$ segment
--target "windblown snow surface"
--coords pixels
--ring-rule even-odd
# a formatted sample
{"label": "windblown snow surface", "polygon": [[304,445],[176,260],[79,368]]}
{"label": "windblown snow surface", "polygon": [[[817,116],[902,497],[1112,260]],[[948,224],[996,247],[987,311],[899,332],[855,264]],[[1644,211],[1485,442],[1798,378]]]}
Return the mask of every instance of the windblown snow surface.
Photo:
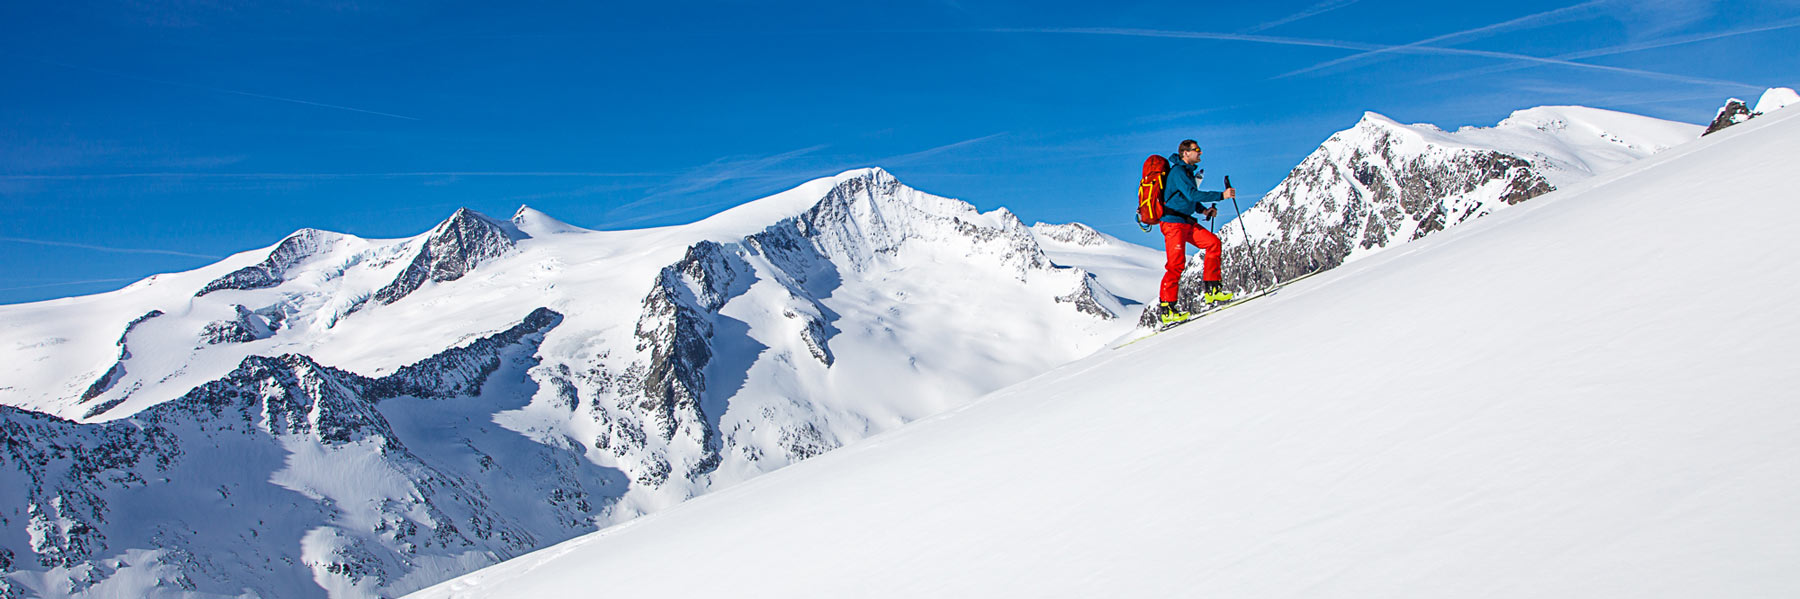
{"label": "windblown snow surface", "polygon": [[1800,589],[1800,451],[1800,313],[1791,308],[1800,273],[1789,246],[1799,204],[1800,112],[1782,111],[1578,183],[1455,229],[1343,266],[1245,306],[1116,351],[1103,351],[951,411],[653,515],[548,548],[422,591],[417,597],[708,596],[755,597],[1793,597]]}

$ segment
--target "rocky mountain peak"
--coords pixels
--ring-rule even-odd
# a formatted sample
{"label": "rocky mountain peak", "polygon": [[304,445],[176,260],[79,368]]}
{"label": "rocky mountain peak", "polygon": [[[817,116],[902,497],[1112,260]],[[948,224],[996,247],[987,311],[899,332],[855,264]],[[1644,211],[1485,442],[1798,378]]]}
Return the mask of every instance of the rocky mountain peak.
{"label": "rocky mountain peak", "polygon": [[390,304],[413,292],[427,282],[444,282],[459,279],[484,261],[498,257],[512,249],[517,241],[529,237],[511,222],[495,220],[467,208],[459,208],[451,217],[434,228],[420,244],[407,268],[388,285],[374,294],[374,299],[383,304]]}
{"label": "rocky mountain peak", "polygon": [[[1642,158],[1693,138],[1696,126],[1581,106],[1546,106],[1516,111],[1494,127],[1464,127],[1452,133],[1430,125],[1404,125],[1377,113],[1366,112],[1356,126],[1333,135],[1242,217],[1245,224],[1221,227],[1226,247],[1226,283],[1239,289],[1257,289],[1413,240],[1552,191],[1561,183],[1577,181]],[[1188,281],[1183,289],[1198,289],[1197,281]],[[1188,278],[1197,278],[1197,265]]]}
{"label": "rocky mountain peak", "polygon": [[329,248],[345,236],[339,234],[307,228],[299,230],[285,238],[272,249],[265,260],[229,273],[209,283],[196,293],[196,298],[222,290],[252,290],[274,287],[281,284],[290,270]]}

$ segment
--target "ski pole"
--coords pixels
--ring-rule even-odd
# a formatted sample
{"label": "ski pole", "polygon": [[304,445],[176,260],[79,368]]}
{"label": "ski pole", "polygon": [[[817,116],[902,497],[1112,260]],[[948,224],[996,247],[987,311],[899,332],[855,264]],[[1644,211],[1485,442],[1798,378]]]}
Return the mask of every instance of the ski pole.
{"label": "ski pole", "polygon": [[[1262,272],[1254,256],[1253,246],[1250,235],[1245,224],[1241,220],[1242,212],[1233,193],[1232,200],[1235,212],[1234,219],[1239,221],[1241,230],[1245,233],[1245,242],[1246,252],[1249,256],[1253,267],[1256,271]],[[1232,189],[1228,175],[1224,177],[1224,184],[1227,189]],[[1272,285],[1274,282],[1274,278],[1273,273],[1270,273]]]}

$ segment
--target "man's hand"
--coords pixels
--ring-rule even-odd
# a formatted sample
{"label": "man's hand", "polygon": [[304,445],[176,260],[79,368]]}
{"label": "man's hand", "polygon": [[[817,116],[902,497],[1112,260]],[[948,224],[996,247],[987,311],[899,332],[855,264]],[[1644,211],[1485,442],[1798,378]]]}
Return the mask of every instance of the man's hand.
{"label": "man's hand", "polygon": [[1206,215],[1206,219],[1210,221],[1216,218],[1217,212],[1217,207],[1210,207],[1201,212]]}
{"label": "man's hand", "polygon": [[1235,188],[1227,187],[1223,193],[1223,199],[1234,199],[1236,194],[1235,193]]}

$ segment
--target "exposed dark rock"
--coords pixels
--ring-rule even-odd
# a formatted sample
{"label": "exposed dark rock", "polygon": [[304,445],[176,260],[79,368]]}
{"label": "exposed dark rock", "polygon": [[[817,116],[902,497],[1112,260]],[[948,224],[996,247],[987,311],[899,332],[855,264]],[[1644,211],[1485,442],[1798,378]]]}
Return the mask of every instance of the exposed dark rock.
{"label": "exposed dark rock", "polygon": [[1075,290],[1066,295],[1054,298],[1059,303],[1071,303],[1080,312],[1108,320],[1119,317],[1114,312],[1103,306],[1098,298],[1099,293],[1110,293],[1102,291],[1097,293],[1097,289],[1104,289],[1092,275],[1082,272],[1082,280]]}
{"label": "exposed dark rock", "polygon": [[[562,316],[541,308],[511,328],[374,379],[319,364],[304,355],[250,356],[228,375],[123,420],[100,424],[85,424],[0,405],[0,479],[23,482],[0,489],[0,500],[19,506],[25,522],[0,519],[0,557],[8,562],[0,571],[17,569],[21,549],[38,568],[67,568],[70,588],[83,588],[111,577],[112,568],[97,560],[112,551],[153,542],[168,554],[157,563],[178,565],[182,572],[167,583],[190,591],[198,588],[188,574],[203,574],[211,579],[231,575],[203,562],[226,556],[199,557],[183,552],[188,545],[222,547],[243,545],[242,530],[228,529],[217,539],[184,528],[164,529],[156,539],[112,539],[109,499],[134,501],[144,492],[162,502],[184,495],[180,488],[213,489],[216,500],[236,500],[238,474],[184,466],[191,451],[212,456],[223,450],[282,456],[299,446],[327,452],[353,444],[375,448],[395,472],[404,474],[412,496],[406,503],[377,507],[386,524],[381,538],[345,537],[343,547],[324,562],[307,565],[289,553],[285,567],[301,569],[292,576],[311,581],[320,572],[379,585],[397,584],[410,555],[428,551],[454,555],[478,548],[499,555],[517,555],[541,545],[538,535],[514,522],[497,519],[480,490],[461,478],[428,465],[410,452],[375,402],[400,395],[433,398],[475,395],[505,356],[528,355]],[[561,488],[563,511],[597,509],[579,488]],[[260,511],[229,516],[251,522],[276,517]],[[249,546],[247,552],[288,552],[296,548]],[[11,546],[6,539],[37,539],[29,546]],[[232,587],[208,591],[237,593],[243,586]],[[251,474],[251,481],[266,480],[269,473]]]}
{"label": "exposed dark rock", "polygon": [[[1338,134],[1298,166],[1252,210],[1268,213],[1278,230],[1265,232],[1251,231],[1250,243],[1243,243],[1240,230],[1227,232],[1240,243],[1228,244],[1224,255],[1226,287],[1243,291],[1259,289],[1318,270],[1334,268],[1358,248],[1371,249],[1425,236],[1486,213],[1476,201],[1454,210],[1449,202],[1497,181],[1506,182],[1497,200],[1514,205],[1555,189],[1526,159],[1494,151],[1454,149],[1423,157],[1401,153],[1393,130],[1366,120],[1355,129]],[[1331,190],[1347,191],[1347,204],[1339,206],[1335,198],[1322,203],[1325,218],[1305,212],[1307,203],[1283,200]],[[1199,288],[1197,263],[1183,278],[1183,305],[1192,305]],[[1341,166],[1333,157],[1330,148],[1344,146],[1349,135],[1365,137],[1367,145],[1349,149]],[[1396,240],[1398,234],[1411,228],[1410,237]]]}
{"label": "exposed dark rock", "polygon": [[562,314],[541,306],[529,314],[518,324],[502,332],[479,339],[465,346],[452,348],[417,363],[403,367],[383,378],[367,382],[363,388],[365,400],[375,401],[400,396],[441,399],[477,394],[488,377],[501,366],[503,348],[519,343],[528,336],[542,333],[561,323]]}
{"label": "exposed dark rock", "polygon": [[126,371],[124,362],[131,357],[127,341],[130,333],[138,327],[141,323],[164,314],[161,310],[152,310],[134,319],[127,325],[116,343],[120,348],[120,354],[115,363],[86,389],[80,398],[79,403],[88,402],[109,390],[125,377]]}
{"label": "exposed dark rock", "polygon": [[1752,111],[1743,101],[1732,97],[1718,112],[1714,120],[1702,134],[1702,137],[1737,124],[1761,115]]}
{"label": "exposed dark rock", "polygon": [[197,293],[196,297],[223,290],[250,290],[274,287],[282,283],[288,270],[306,261],[320,251],[328,247],[334,238],[334,234],[310,229],[302,229],[284,239],[262,262],[234,271],[207,284]]}
{"label": "exposed dark rock", "polygon": [[107,371],[91,384],[81,395],[80,402],[85,403],[97,397],[113,387],[120,380],[124,377],[126,370],[123,361],[117,361]]}
{"label": "exposed dark rock", "polygon": [[836,448],[835,444],[830,442],[812,423],[807,422],[794,427],[784,427],[781,431],[779,443],[786,453],[789,461],[798,461],[817,456]]}
{"label": "exposed dark rock", "polygon": [[127,347],[127,339],[131,332],[144,322],[150,319],[164,315],[162,311],[153,309],[143,315],[132,320],[127,326],[116,343],[121,349],[120,359],[130,359],[130,354]]}
{"label": "exposed dark rock", "polygon": [[497,257],[514,247],[515,241],[523,236],[514,225],[491,219],[463,207],[432,231],[405,270],[393,281],[375,294],[374,299],[383,304],[390,304],[411,293],[427,282],[443,282],[457,280],[473,270],[483,261]]}
{"label": "exposed dark rock", "polygon": [[[658,281],[644,301],[644,308],[637,325],[638,349],[650,355],[636,408],[647,417],[663,441],[673,440],[678,434],[689,437],[705,449],[700,464],[718,464],[720,440],[702,411],[701,398],[706,389],[705,368],[714,356],[709,340],[713,333],[712,315],[735,293],[742,293],[738,278],[751,267],[741,259],[714,242],[703,242],[690,247],[682,260],[661,270]],[[659,486],[673,471],[666,462],[639,476],[641,480],[650,480]]]}
{"label": "exposed dark rock", "polygon": [[811,355],[825,366],[829,367],[836,361],[827,343],[828,336],[827,325],[822,319],[811,314],[788,310],[783,313],[784,317],[791,319],[802,319],[805,323],[800,333],[803,342]]}

